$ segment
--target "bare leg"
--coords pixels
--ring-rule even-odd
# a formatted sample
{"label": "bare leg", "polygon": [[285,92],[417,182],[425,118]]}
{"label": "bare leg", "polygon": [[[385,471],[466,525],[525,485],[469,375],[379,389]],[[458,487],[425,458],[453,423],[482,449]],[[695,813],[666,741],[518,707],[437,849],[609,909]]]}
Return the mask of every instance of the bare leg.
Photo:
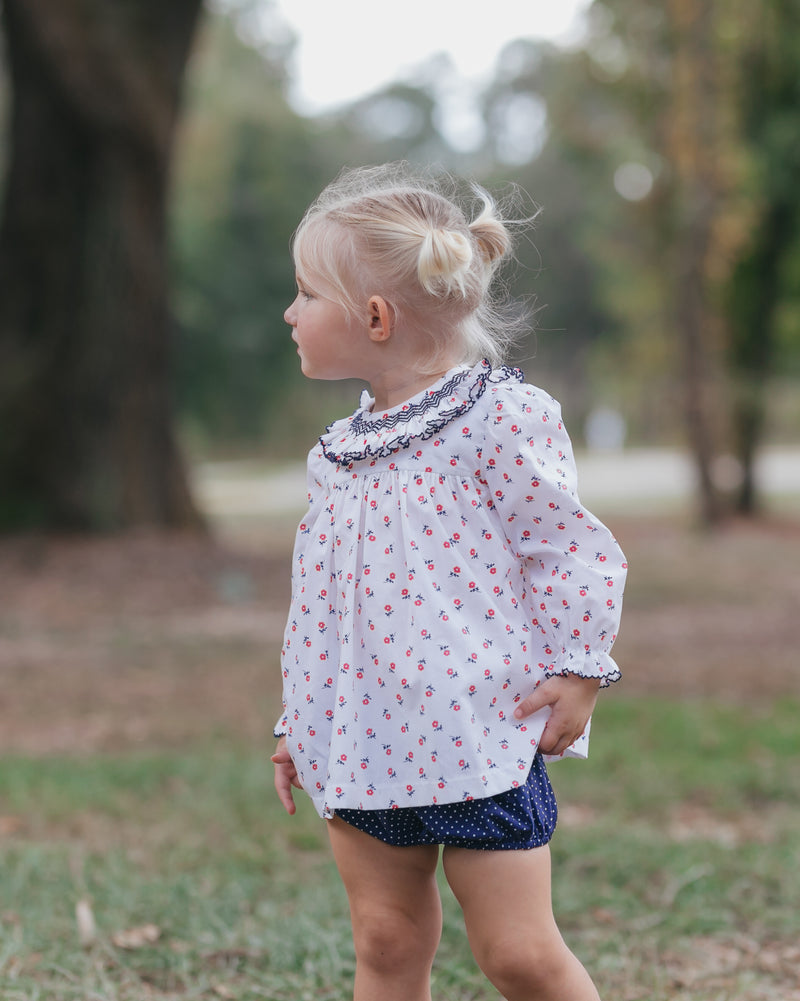
{"label": "bare leg", "polygon": [[441,903],[436,878],[439,850],[437,845],[402,847],[388,845],[334,817],[327,826],[335,860],[348,895],[356,954],[354,1001],[431,1001],[430,972],[441,934]]}
{"label": "bare leg", "polygon": [[550,855],[548,847],[527,850],[487,851],[446,847],[443,856],[445,875],[463,910],[469,941],[476,960],[487,977],[508,1001],[601,1001],[588,974],[564,942],[556,925],[551,906]]}

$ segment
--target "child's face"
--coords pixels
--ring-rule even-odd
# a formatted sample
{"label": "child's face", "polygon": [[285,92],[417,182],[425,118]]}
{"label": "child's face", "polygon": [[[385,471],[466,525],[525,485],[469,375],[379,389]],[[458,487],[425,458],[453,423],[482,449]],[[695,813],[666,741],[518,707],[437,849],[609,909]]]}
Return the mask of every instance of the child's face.
{"label": "child's face", "polygon": [[303,374],[310,378],[325,380],[333,380],[364,377],[363,371],[368,340],[357,324],[353,323],[343,307],[336,302],[323,296],[299,276],[297,276],[298,295],[284,313],[284,319],[292,328],[292,338],[297,345]]}

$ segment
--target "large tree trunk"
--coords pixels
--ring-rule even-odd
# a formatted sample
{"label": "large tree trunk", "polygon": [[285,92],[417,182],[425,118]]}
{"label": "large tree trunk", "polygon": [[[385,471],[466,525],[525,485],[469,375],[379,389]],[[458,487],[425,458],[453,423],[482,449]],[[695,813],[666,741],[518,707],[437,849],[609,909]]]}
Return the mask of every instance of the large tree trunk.
{"label": "large tree trunk", "polygon": [[102,529],[134,525],[197,526],[201,521],[193,504],[172,429],[169,366],[171,324],[167,296],[166,204],[170,159],[181,81],[202,0],[4,0],[3,13],[12,83],[11,156],[0,237],[0,523],[7,528],[30,525]]}

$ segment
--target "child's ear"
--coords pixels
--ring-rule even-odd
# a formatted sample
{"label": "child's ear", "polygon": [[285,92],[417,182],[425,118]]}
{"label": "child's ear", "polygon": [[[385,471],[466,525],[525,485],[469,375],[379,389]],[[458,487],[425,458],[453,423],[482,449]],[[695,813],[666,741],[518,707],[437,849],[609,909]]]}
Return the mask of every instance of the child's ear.
{"label": "child's ear", "polygon": [[369,337],[374,342],[382,342],[387,341],[393,332],[394,324],[394,310],[384,298],[379,296],[372,296],[368,303]]}

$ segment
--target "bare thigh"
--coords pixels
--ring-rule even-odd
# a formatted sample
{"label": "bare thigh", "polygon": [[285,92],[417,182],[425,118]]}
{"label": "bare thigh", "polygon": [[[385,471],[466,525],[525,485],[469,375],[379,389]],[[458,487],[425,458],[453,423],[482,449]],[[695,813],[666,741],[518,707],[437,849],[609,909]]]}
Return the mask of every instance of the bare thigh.
{"label": "bare thigh", "polygon": [[478,950],[498,940],[530,939],[532,930],[538,939],[546,938],[561,939],[552,912],[549,848],[545,847],[526,850],[490,851],[445,847],[443,858],[445,874],[452,889],[461,906],[470,940]]}
{"label": "bare thigh", "polygon": [[545,846],[528,850],[486,851],[447,847],[443,855],[444,869],[449,883],[462,908],[471,949],[482,970],[509,1001],[516,999],[551,1001],[596,1001],[598,995],[585,970],[564,944],[552,911],[549,847]]}
{"label": "bare thigh", "polygon": [[430,971],[441,934],[441,902],[436,879],[439,851],[436,845],[401,847],[388,845],[334,817],[328,824],[328,831],[336,863],[348,895],[357,961],[355,998],[379,997],[385,1001],[412,1001],[428,998]]}

